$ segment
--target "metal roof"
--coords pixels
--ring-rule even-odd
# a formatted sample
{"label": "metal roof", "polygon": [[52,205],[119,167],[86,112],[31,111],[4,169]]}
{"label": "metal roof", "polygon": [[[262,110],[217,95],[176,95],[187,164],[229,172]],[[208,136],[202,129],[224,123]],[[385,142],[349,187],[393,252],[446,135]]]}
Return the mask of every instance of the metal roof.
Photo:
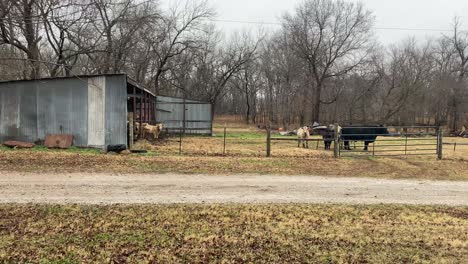
{"label": "metal roof", "polygon": [[49,77],[33,79],[8,80],[0,80],[0,83],[8,83],[29,82],[33,82],[42,81],[53,80],[74,79],[83,79],[96,77],[109,76],[125,76],[127,80],[127,83],[141,90],[142,90],[155,97],[156,95],[141,85],[126,74],[124,73],[115,73],[113,74],[103,74],[81,75],[65,76],[57,77]]}
{"label": "metal roof", "polygon": [[[29,82],[42,81],[51,80],[74,79],[89,78],[105,76],[125,76],[129,84],[155,97],[157,97],[155,93],[152,92],[124,73],[116,73],[112,74],[101,74],[79,75],[68,76],[54,77],[49,77],[33,79],[8,80],[0,80],[0,83],[8,83]],[[194,102],[204,103],[209,104],[209,102],[201,100],[185,98],[187,100]],[[158,96],[163,97],[183,100],[184,98],[180,97],[160,95]]]}
{"label": "metal roof", "polygon": [[0,83],[21,82],[29,82],[46,80],[63,79],[73,79],[88,78],[104,76],[118,76],[127,75],[123,73],[117,73],[115,74],[104,74],[84,75],[77,75],[69,76],[53,77],[49,77],[33,79],[29,79],[11,80],[0,80]]}

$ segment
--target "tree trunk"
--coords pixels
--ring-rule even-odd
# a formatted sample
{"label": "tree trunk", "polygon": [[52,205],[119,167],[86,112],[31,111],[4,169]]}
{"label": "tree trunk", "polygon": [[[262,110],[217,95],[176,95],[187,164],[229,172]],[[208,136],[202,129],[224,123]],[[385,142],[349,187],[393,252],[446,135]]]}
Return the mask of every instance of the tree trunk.
{"label": "tree trunk", "polygon": [[246,100],[246,124],[249,124],[250,122],[250,106],[249,97],[247,93]]}
{"label": "tree trunk", "polygon": [[318,83],[316,88],[315,91],[315,95],[311,95],[313,96],[313,106],[312,119],[312,123],[317,122],[321,123],[320,122],[320,118],[321,102],[321,98],[322,84],[320,83]]}

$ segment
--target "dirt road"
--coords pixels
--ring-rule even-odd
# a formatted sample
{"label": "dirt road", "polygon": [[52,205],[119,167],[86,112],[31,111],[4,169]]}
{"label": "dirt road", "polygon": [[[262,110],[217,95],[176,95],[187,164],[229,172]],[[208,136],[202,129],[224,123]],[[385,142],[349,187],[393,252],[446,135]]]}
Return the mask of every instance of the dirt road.
{"label": "dirt road", "polygon": [[182,203],[329,203],[374,204],[384,203],[442,205],[463,205],[468,206],[468,182],[455,182],[404,180],[390,180],[359,178],[343,178],[304,176],[221,175],[178,175],[174,174],[156,175],[120,175],[98,174],[29,174],[0,172],[0,203],[54,203],[113,204],[120,203],[124,204],[137,203]]}

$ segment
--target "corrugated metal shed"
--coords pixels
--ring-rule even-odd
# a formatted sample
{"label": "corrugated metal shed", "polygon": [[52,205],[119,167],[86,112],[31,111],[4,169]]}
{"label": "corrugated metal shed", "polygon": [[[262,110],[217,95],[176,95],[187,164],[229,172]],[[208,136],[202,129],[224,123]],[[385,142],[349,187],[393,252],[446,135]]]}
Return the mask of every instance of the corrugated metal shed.
{"label": "corrugated metal shed", "polygon": [[211,114],[212,105],[209,103],[201,101],[173,97],[157,96],[157,121],[164,124],[164,127],[168,129],[169,133],[178,133],[182,129],[188,134],[199,134],[212,135],[212,112]]}
{"label": "corrugated metal shed", "polygon": [[[117,75],[89,76],[80,76],[64,78],[51,78],[35,80],[28,80],[0,82],[0,143],[9,140],[16,140],[30,142],[44,140],[47,134],[72,134],[74,138],[74,145],[82,147],[96,147],[103,148],[107,145],[114,144],[122,144],[127,145],[127,131],[126,127],[127,107],[127,86],[126,75],[121,74]],[[105,118],[105,124],[102,123]]]}
{"label": "corrugated metal shed", "polygon": [[161,122],[172,133],[178,133],[182,127],[186,133],[197,134],[212,134],[211,104],[202,101],[160,96],[156,97],[149,91],[139,85],[124,74],[111,74],[107,75],[64,77],[0,82],[0,143],[9,140],[32,142],[43,141],[48,134],[70,134],[74,136],[74,146],[104,148],[110,145],[127,145],[128,137],[127,119],[129,115],[128,107],[133,114],[133,126],[135,130],[137,124]]}

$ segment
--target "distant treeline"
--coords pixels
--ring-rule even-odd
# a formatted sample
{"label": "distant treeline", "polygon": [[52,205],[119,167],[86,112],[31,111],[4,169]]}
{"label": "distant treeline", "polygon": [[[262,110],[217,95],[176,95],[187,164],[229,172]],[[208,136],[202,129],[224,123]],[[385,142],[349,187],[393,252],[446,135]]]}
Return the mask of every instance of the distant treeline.
{"label": "distant treeline", "polygon": [[374,15],[361,4],[334,0],[307,0],[297,6],[294,12],[284,15],[281,20],[282,26],[273,31],[244,32],[225,37],[213,23],[216,13],[206,1],[185,0],[164,9],[156,1],[132,0],[33,0],[16,1],[0,1],[0,79],[4,80],[90,74],[120,73],[124,72],[156,93],[194,98],[212,102],[215,112],[222,114],[243,114],[246,122],[266,123],[271,122],[285,127],[302,124],[339,122],[349,124],[446,124],[453,130],[459,130],[462,123],[466,122],[468,110],[468,32],[463,30],[459,19],[452,21],[453,32],[422,43],[411,38],[387,47],[378,43],[374,34]]}

